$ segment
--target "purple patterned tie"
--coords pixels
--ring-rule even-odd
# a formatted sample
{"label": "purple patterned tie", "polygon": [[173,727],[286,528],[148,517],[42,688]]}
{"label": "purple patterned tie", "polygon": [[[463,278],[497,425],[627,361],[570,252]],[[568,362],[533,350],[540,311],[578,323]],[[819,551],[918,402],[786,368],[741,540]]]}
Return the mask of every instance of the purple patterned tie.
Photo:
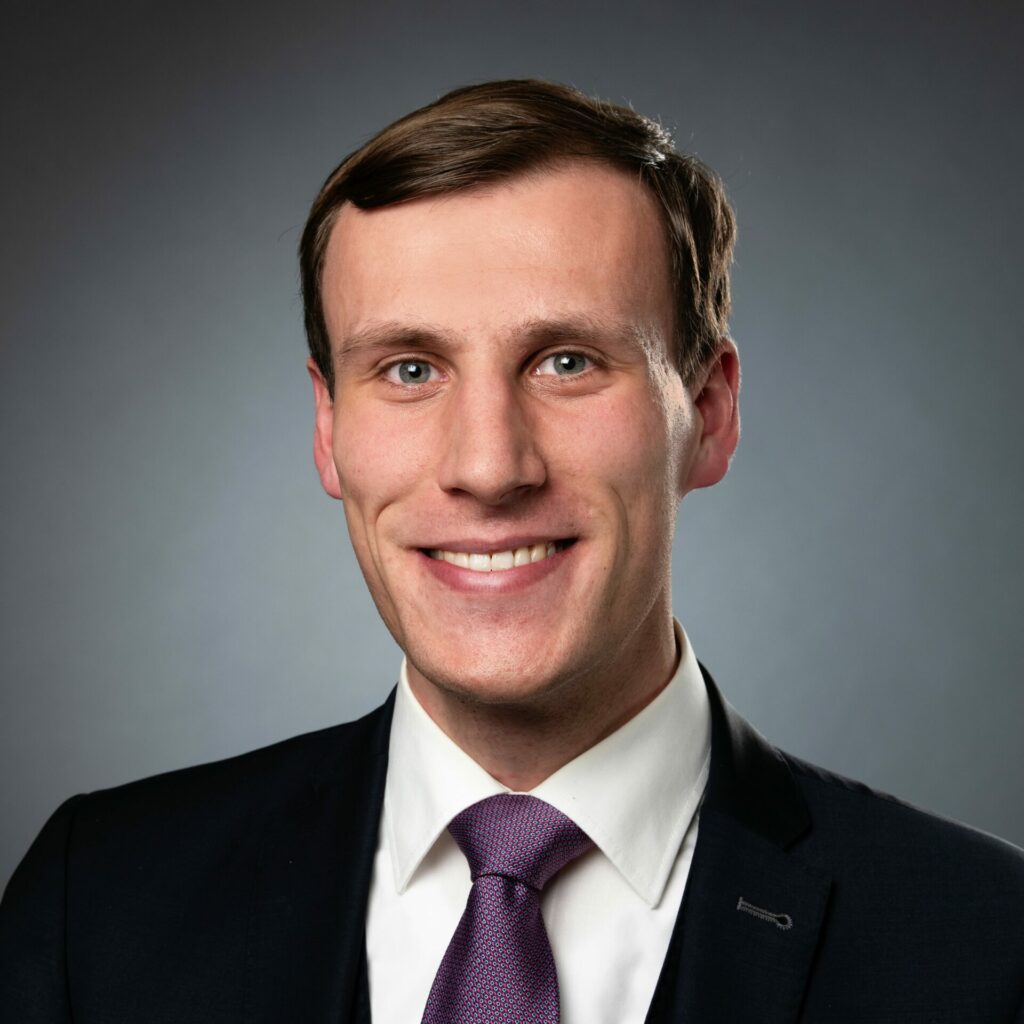
{"label": "purple patterned tie", "polygon": [[573,822],[552,806],[532,796],[504,794],[481,800],[455,817],[448,828],[469,862],[473,884],[465,910],[440,965],[423,1013],[423,1024],[557,1024],[560,1018],[558,986],[553,956],[541,914],[540,891],[557,872],[593,846],[592,840]]}

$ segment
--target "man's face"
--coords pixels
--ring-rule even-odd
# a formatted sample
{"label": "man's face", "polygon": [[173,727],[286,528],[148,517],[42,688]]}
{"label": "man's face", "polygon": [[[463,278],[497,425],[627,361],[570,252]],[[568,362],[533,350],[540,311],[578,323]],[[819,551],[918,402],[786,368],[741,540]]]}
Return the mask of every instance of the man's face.
{"label": "man's face", "polygon": [[670,556],[677,502],[686,489],[700,484],[702,416],[671,363],[673,317],[667,248],[655,202],[639,184],[609,166],[580,162],[465,193],[421,199],[366,212],[346,206],[332,231],[323,274],[323,297],[337,380],[333,402],[316,370],[318,467],[327,492],[342,498],[354,549],[378,609],[407,657],[416,683],[486,703],[528,703],[616,665],[642,663],[644,647],[670,618]]}

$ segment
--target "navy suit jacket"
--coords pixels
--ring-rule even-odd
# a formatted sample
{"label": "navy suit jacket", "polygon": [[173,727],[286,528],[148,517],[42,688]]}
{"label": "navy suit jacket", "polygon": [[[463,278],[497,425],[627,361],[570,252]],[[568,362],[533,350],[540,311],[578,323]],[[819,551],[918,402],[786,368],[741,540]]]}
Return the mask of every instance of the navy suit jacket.
{"label": "navy suit jacket", "polygon": [[[11,879],[0,907],[0,1020],[5,1024],[171,1024],[334,1024],[370,1021],[363,925],[384,787],[393,699],[365,718],[230,759],[71,799],[53,815]],[[787,1023],[1024,1022],[1024,853],[1007,843],[930,815],[785,755],[767,743],[725,703],[708,677],[712,716],[712,761],[691,874],[647,1022]]]}

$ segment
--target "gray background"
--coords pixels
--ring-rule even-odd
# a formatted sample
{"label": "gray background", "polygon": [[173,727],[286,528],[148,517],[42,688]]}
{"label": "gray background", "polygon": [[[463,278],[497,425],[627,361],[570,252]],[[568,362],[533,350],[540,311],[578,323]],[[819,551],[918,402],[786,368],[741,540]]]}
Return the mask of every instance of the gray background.
{"label": "gray background", "polygon": [[305,375],[294,252],[307,207],[327,170],[384,123],[456,85],[497,76],[551,76],[658,116],[725,177],[740,218],[733,329],[744,359],[744,440],[728,480],[683,504],[676,571],[677,612],[733,703],[781,746],[923,805],[1024,844],[1022,559],[1018,531],[1022,493],[1021,131],[1022,7],[1003,3],[605,4],[516,2],[310,4],[76,3],[6,3],[2,69],[2,613],[0,655],[0,883],[63,796],[235,752],[362,713],[387,694],[400,657],[367,598],[345,538],[341,507],[321,495],[311,462],[311,400]]}

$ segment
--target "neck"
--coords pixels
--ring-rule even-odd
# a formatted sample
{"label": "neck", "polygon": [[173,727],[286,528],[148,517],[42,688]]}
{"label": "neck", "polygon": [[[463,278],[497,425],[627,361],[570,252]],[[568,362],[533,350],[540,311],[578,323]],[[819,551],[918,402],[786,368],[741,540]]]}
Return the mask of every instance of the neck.
{"label": "neck", "polygon": [[672,679],[679,657],[670,615],[655,628],[646,626],[624,644],[612,663],[602,666],[599,671],[583,673],[515,704],[484,703],[440,687],[420,673],[410,661],[407,665],[409,685],[421,706],[448,737],[501,784],[516,792],[527,792],[638,714]]}

